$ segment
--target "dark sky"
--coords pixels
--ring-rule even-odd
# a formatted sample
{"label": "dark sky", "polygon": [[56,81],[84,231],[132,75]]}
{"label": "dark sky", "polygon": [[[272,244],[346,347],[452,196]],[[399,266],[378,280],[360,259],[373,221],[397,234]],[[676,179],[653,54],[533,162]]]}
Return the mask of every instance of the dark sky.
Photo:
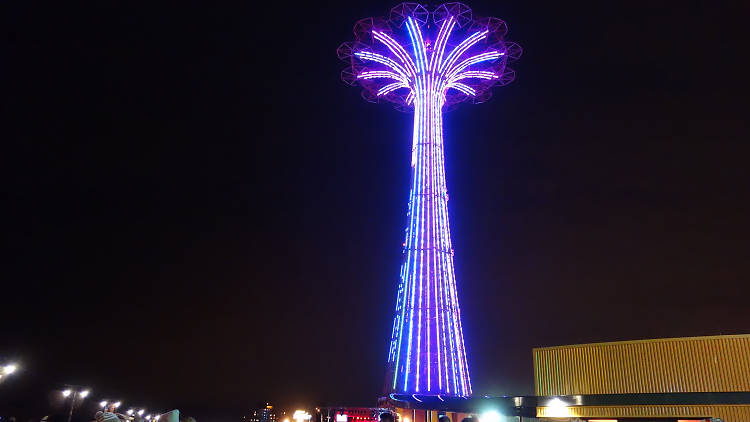
{"label": "dark sky", "polygon": [[[1,2],[0,77],[4,257],[0,314],[0,358],[19,360],[24,369],[0,386],[0,414],[40,416],[61,408],[54,391],[65,383],[90,386],[95,399],[113,397],[158,410],[178,407],[204,421],[224,421],[264,399],[286,406],[325,404],[373,405],[381,389],[406,217],[411,115],[362,101],[358,90],[340,82],[336,46],[352,38],[351,25],[362,16],[384,15],[394,3],[184,2],[111,1],[95,2]],[[463,106],[445,117],[451,219],[464,326],[475,392],[482,394],[533,394],[532,347],[586,342],[750,332],[750,262],[747,27],[745,2],[588,2],[486,1],[471,2],[474,11],[508,20],[511,38],[525,48],[514,84],[498,89],[489,104]]]}

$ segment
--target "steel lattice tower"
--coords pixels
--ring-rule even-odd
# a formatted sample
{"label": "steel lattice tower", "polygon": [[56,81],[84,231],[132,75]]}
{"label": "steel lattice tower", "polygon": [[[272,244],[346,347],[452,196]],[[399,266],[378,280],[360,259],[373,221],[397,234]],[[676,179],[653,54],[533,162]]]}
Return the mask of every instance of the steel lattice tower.
{"label": "steel lattice tower", "polygon": [[388,18],[368,18],[358,21],[354,27],[355,41],[341,44],[337,56],[351,65],[341,72],[345,83],[363,86],[362,97],[373,102],[389,101],[403,111],[414,110],[414,119],[411,162],[412,172],[405,241],[388,360],[386,392],[399,392],[467,396],[472,394],[455,275],[448,214],[448,198],[445,173],[442,122],[442,112],[462,101],[483,102],[491,96],[491,86],[509,84],[516,74],[505,65],[520,56],[521,50],[517,44],[503,40],[508,26],[500,19],[475,17],[465,4],[447,3],[430,10],[416,3],[404,3],[392,8]]}

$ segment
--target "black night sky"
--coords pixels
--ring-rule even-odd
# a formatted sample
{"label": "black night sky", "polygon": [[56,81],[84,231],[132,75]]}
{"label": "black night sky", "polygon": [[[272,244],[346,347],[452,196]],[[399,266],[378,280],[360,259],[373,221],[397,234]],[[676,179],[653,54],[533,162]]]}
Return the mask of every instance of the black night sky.
{"label": "black night sky", "polygon": [[[243,411],[266,400],[285,406],[329,404],[374,405],[382,384],[406,217],[412,116],[361,100],[359,91],[340,82],[336,46],[352,38],[351,27],[358,18],[386,14],[393,2],[306,2],[113,2],[3,2],[1,6],[0,83],[4,255],[0,316],[0,360],[18,360],[23,369],[0,385],[0,415],[29,418],[62,411],[58,390],[65,383],[91,386],[93,398],[121,398],[129,404],[162,410],[177,408],[201,421],[236,421]],[[510,38],[524,47],[516,80],[483,105],[466,105],[446,115],[447,171],[453,237],[465,335],[476,394],[533,394],[531,347],[601,341],[750,332],[750,234],[747,24],[746,2],[587,2],[471,1],[474,12],[506,19]],[[92,408],[73,419],[91,420]]]}

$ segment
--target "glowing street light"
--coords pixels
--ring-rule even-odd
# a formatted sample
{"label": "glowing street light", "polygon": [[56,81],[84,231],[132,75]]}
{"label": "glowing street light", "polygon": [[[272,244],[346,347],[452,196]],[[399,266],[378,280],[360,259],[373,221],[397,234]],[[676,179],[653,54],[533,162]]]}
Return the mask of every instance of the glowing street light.
{"label": "glowing street light", "polygon": [[90,389],[85,389],[78,391],[74,391],[68,387],[67,389],[63,390],[62,394],[65,399],[72,396],[68,418],[68,422],[70,422],[72,418],[72,414],[74,409],[76,405],[76,400],[78,399],[82,400],[86,398],[90,393]]}
{"label": "glowing street light", "polygon": [[135,411],[133,410],[135,409],[129,409],[126,413],[131,416],[133,415]]}
{"label": "glowing street light", "polygon": [[99,403],[100,407],[105,408],[107,406],[108,402],[105,400],[106,401],[102,401]]}
{"label": "glowing street light", "polygon": [[9,375],[13,373],[17,370],[17,365],[15,364],[7,364],[2,368],[3,370],[3,375]]}
{"label": "glowing street light", "polygon": [[140,417],[141,416],[143,415],[145,411],[144,409],[140,409],[137,413]]}
{"label": "glowing street light", "polygon": [[149,414],[145,416],[146,421],[147,420],[150,420],[151,419],[151,415]]}
{"label": "glowing street light", "polygon": [[118,401],[114,403],[113,404],[114,408],[116,409],[120,407],[121,403],[122,402]]}
{"label": "glowing street light", "polygon": [[548,412],[547,412],[550,417],[564,417],[568,416],[569,411],[568,404],[558,398],[554,398],[547,403]]}

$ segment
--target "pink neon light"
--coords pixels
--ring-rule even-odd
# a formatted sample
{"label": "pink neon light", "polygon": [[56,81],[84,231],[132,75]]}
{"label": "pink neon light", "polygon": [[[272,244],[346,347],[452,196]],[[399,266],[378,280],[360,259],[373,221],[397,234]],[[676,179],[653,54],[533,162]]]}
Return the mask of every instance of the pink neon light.
{"label": "pink neon light", "polygon": [[475,96],[476,95],[476,91],[472,88],[464,84],[456,82],[448,85],[447,84],[447,88],[453,88],[458,90],[466,94],[471,96]]}

